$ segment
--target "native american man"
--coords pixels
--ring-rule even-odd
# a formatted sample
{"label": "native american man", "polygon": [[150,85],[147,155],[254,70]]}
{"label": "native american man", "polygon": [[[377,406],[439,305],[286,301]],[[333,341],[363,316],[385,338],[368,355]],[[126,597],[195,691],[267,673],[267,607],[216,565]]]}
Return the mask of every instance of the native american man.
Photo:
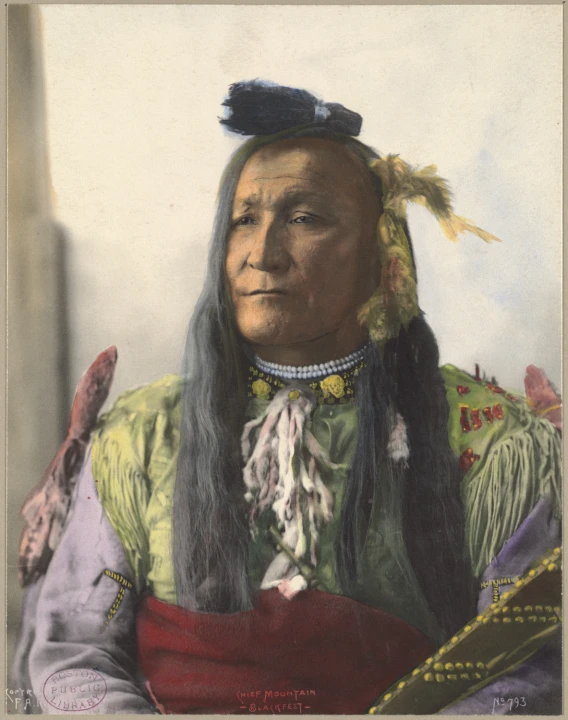
{"label": "native american man", "polygon": [[543,374],[530,366],[526,398],[449,365],[439,368],[437,343],[418,306],[415,265],[405,214],[406,202],[419,201],[433,212],[450,238],[471,231],[487,242],[496,239],[453,213],[447,188],[433,166],[415,171],[397,156],[382,156],[357,140],[362,118],[338,104],[324,103],[305,91],[254,81],[231,86],[224,125],[249,138],[231,160],[222,181],[206,282],[189,328],[184,373],[126,393],[97,421],[117,357],[114,348],[102,354],[80,385],[67,441],[23,509],[27,524],[22,543],[21,579],[28,586],[18,661],[48,713],[61,711],[61,682],[52,690],[49,679],[64,671],[88,668],[105,679],[96,703],[77,694],[75,709],[111,713],[281,712],[340,713],[508,712],[509,704],[494,706],[494,697],[522,696],[526,713],[559,711],[558,605],[560,484],[560,401]]}

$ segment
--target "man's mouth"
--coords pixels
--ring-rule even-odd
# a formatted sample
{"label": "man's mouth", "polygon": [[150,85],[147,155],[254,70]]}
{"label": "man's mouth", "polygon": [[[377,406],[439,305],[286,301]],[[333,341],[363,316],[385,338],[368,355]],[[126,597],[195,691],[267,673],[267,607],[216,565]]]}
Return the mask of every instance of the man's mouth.
{"label": "man's mouth", "polygon": [[264,296],[269,295],[283,295],[287,293],[283,290],[279,289],[259,289],[246,294],[249,296],[256,296],[260,295]]}

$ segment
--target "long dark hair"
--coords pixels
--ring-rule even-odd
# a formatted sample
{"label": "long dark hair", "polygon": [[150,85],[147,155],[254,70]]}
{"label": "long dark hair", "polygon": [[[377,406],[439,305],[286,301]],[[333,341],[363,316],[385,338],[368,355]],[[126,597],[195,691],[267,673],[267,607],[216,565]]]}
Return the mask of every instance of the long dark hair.
{"label": "long dark hair", "polygon": [[[233,317],[225,281],[224,260],[235,188],[245,163],[260,147],[280,139],[295,137],[322,137],[342,144],[371,176],[380,203],[381,191],[378,179],[366,168],[378,153],[353,138],[312,127],[249,140],[233,157],[222,179],[205,284],[190,323],[186,342],[180,443],[174,501],[174,562],[178,604],[192,610],[229,613],[251,609],[254,595],[247,578],[248,533],[240,452],[240,442],[247,400],[243,382],[246,359]],[[379,480],[379,465],[387,468],[380,480],[394,510],[400,513],[405,551],[429,606],[447,635],[464,623],[474,611],[470,572],[464,545],[464,514],[459,494],[460,472],[447,438],[448,408],[443,380],[438,367],[438,350],[435,338],[422,315],[418,317],[395,339],[388,342],[382,354],[372,352],[362,381],[367,389],[359,394],[359,433],[357,449],[348,480],[336,546],[337,570],[342,591],[348,594],[356,586],[359,561],[364,546],[368,517],[366,499],[373,495]],[[388,421],[397,411],[406,422],[411,453],[406,469],[387,459]]]}

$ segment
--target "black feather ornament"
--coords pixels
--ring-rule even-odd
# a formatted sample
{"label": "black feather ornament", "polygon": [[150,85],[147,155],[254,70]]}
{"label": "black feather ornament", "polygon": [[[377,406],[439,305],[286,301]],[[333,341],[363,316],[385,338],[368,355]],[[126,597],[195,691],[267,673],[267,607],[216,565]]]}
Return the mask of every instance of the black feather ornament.
{"label": "black feather ornament", "polygon": [[228,96],[222,104],[229,109],[228,115],[220,120],[230,131],[247,136],[270,135],[303,125],[316,125],[326,127],[329,131],[354,136],[359,135],[363,118],[358,114],[337,103],[324,103],[306,90],[282,86],[268,81],[256,79],[235,83],[230,86]]}

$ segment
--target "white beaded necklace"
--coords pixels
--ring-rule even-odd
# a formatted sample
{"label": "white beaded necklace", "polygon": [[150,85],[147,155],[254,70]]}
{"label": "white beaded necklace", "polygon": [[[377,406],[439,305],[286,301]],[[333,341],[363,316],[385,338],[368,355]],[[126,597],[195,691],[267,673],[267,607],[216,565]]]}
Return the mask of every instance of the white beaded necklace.
{"label": "white beaded necklace", "polygon": [[363,357],[368,348],[371,346],[370,340],[365,346],[354,352],[342,358],[318,364],[303,366],[283,365],[266,361],[254,354],[254,363],[258,369],[264,372],[284,379],[299,380],[312,379],[344,372],[354,367]]}

